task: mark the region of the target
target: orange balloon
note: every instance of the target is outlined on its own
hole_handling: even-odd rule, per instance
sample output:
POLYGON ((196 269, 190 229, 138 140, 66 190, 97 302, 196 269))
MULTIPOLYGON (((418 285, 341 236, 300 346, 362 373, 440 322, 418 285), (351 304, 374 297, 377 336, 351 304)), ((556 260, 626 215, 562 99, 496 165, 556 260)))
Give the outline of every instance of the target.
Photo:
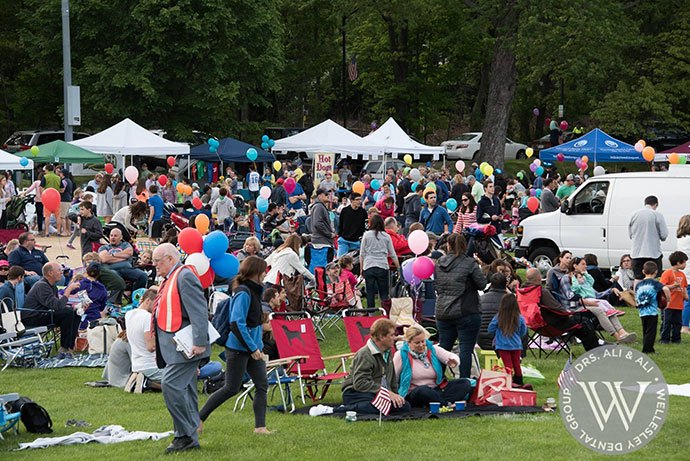
POLYGON ((587 155, 583 155, 585 156, 582 156, 581 161, 582 159, 582 162, 586 163, 590 160, 589 159, 587 155))
POLYGON ((176 187, 177 192, 181 193, 179 194, 184 194, 185 189, 185 185, 182 183, 178 183, 176 187))
POLYGON ((203 214, 198 214, 195 219, 194 224, 197 230, 203 235, 207 234, 209 230, 210 221, 207 215, 203 214))
POLYGON ((363 182, 359 181, 357 181, 353 184, 352 189, 352 191, 361 195, 363 195, 365 191, 365 187, 363 182))
POLYGON ((678 164, 680 161, 680 156, 676 153, 672 153, 668 156, 668 160, 670 164, 678 164))
POLYGON ((643 156, 644 159, 649 162, 653 161, 655 157, 655 151, 653 147, 649 146, 648 146, 644 148, 642 152, 643 156))
POLYGON ((184 194, 190 196, 192 195, 193 191, 192 187, 190 186, 185 186, 185 189, 184 194))

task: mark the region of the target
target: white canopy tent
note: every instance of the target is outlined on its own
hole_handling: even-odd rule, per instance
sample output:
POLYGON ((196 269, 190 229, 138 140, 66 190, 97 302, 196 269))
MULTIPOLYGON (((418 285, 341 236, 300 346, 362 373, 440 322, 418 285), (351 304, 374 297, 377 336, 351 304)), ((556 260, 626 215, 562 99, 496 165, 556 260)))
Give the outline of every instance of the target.
POLYGON ((276 140, 271 152, 289 152, 287 151, 314 153, 318 152, 331 153, 338 153, 351 156, 361 155, 365 158, 383 153, 379 147, 373 145, 330 119, 315 126, 293 136, 276 140))
MULTIPOLYGON (((21 162, 21 157, 16 156, 0 149, 0 170, 32 170, 33 173, 34 161, 27 156, 28 162, 27 166, 22 166, 20 162, 21 162)), ((26 151, 27 153, 30 151, 26 151)))
POLYGON ((416 160, 421 155, 433 155, 433 160, 438 160, 445 151, 444 147, 440 146, 428 146, 420 143, 412 139, 397 123, 391 116, 384 124, 375 131, 363 138, 367 142, 373 146, 377 146, 383 153, 390 154, 395 158, 400 154, 411 154, 416 160))

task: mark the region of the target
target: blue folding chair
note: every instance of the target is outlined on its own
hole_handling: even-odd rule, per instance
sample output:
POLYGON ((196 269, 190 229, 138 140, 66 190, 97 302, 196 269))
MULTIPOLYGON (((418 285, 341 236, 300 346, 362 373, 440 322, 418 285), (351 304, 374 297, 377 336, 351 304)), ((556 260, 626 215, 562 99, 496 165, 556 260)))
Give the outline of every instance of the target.
POLYGON ((16 436, 19 432, 19 422, 21 414, 20 412, 10 413, 5 409, 5 404, 19 399, 19 394, 14 393, 8 394, 0 395, 0 440, 4 440, 3 433, 13 430, 16 436))

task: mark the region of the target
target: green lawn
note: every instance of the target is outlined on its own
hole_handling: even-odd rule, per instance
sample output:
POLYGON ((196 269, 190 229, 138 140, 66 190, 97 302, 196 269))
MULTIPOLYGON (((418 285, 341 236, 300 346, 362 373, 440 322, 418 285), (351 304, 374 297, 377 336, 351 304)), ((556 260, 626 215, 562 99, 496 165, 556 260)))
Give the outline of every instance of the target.
MULTIPOLYGON (((231 399, 207 420, 201 441, 202 450, 184 455, 188 459, 444 459, 540 459, 567 460, 594 459, 600 456, 584 448, 567 433, 558 414, 454 419, 441 421, 425 420, 384 424, 381 428, 374 422, 347 423, 338 419, 268 413, 268 427, 279 432, 270 436, 252 435, 253 419, 251 407, 233 415, 231 399)), ((100 378, 101 369, 67 369, 45 370, 9 369, 0 373, 0 392, 17 392, 30 397, 47 408, 54 422, 55 436, 69 435, 74 429, 63 427, 67 419, 85 419, 95 427, 107 424, 119 424, 130 430, 163 431, 171 429, 171 420, 164 406, 161 394, 128 394, 118 389, 87 388, 83 383, 100 378)), ((169 439, 157 442, 135 442, 109 446, 97 445, 62 447, 2 454, 0 459, 151 459, 161 457, 169 439)), ((670 411, 661 434, 642 450, 626 456, 625 459, 688 459, 690 424, 690 398, 671 397, 670 411)), ((668 383, 680 384, 688 381, 687 352, 690 338, 684 336, 682 345, 658 345, 654 359, 664 372, 668 383)), ((562 354, 547 360, 528 357, 526 362, 535 365, 547 378, 545 383, 535 386, 540 405, 549 397, 557 397, 556 378, 567 358, 562 354)), ((344 334, 332 327, 321 347, 324 355, 347 352, 344 334)), ((17 447, 16 442, 33 440, 36 435, 27 433, 22 429, 20 436, 8 435, 0 444, 2 453, 17 447)), ((635 311, 631 309, 622 319, 627 330, 641 332, 640 322, 635 311)), ((339 386, 329 393, 331 403, 339 399, 339 386)), ((203 403, 207 397, 202 395, 199 400, 203 403)))

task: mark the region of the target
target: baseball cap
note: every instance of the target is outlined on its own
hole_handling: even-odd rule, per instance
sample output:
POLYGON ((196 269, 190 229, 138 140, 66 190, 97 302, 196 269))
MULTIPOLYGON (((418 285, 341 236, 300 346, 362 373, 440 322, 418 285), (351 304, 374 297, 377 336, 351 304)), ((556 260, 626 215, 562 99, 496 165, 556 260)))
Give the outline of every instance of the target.
POLYGON ((319 187, 316 191, 316 196, 323 194, 328 194, 328 191, 326 189, 319 187))
POLYGON ((566 176, 566 180, 569 181, 574 181, 575 179, 574 175, 573 174, 569 174, 566 176))
POLYGON ((278 178, 276 182, 277 184, 281 184, 281 186, 284 182, 284 180, 281 176, 281 178, 278 178))
POLYGON ((8 260, 0 260, 0 267, 9 267, 10 265, 8 260))

